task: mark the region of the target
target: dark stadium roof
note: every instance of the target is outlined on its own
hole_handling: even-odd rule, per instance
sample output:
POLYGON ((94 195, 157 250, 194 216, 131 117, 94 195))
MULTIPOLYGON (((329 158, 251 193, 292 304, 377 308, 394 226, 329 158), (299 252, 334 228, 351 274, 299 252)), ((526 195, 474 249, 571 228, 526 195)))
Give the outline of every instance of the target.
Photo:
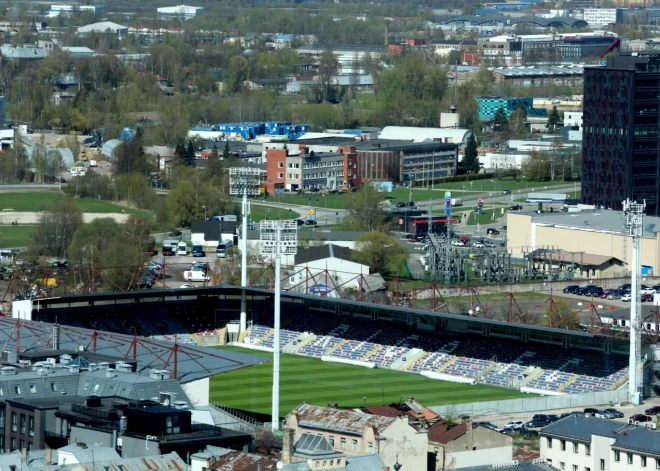
MULTIPOLYGON (((130 299, 134 301, 143 298, 171 298, 175 300, 180 298, 193 299, 197 296, 215 296, 222 294, 240 295, 242 287, 236 286, 213 286, 184 289, 155 290, 112 293, 103 293, 80 295, 68 295, 57 298, 39 299, 39 309, 47 309, 59 305, 63 308, 69 304, 92 306, 96 303, 102 302, 106 304, 115 302, 125 305, 126 300, 130 299)), ((595 336, 588 332, 561 329, 521 323, 512 323, 476 317, 410 308, 399 306, 379 304, 319 296, 288 291, 281 294, 283 299, 290 298, 305 299, 315 303, 325 303, 338 306, 345 305, 360 307, 367 307, 375 312, 379 310, 399 314, 409 314, 419 316, 434 317, 479 323, 489 325, 506 326, 522 330, 550 332, 567 336, 586 338, 591 338, 595 336)), ((248 295, 257 296, 273 296, 273 291, 269 289, 250 287, 246 289, 248 295)), ((68 328, 85 332, 87 336, 92 333, 89 329, 68 328)), ((154 342, 167 346, 168 342, 154 342)), ((122 335, 130 342, 132 337, 122 335)), ((42 324, 46 329, 52 324, 42 324)), ((210 350, 199 347, 194 347, 204 351, 210 350)), ((228 351, 224 356, 230 356, 228 351)), ((228 370, 235 369, 228 366, 228 370)))
MULTIPOLYGON (((134 352, 138 363, 137 373, 148 375, 151 369, 166 369, 172 373, 174 369, 174 343, 141 337, 133 344, 135 337, 127 335, 97 331, 94 342, 94 330, 61 325, 60 336, 60 350, 71 350, 80 351, 80 347, 92 351, 96 344, 96 353, 116 358, 125 356, 132 359, 134 352)), ((183 384, 217 374, 265 362, 269 358, 193 345, 177 345, 177 379, 183 384)), ((47 351, 52 348, 52 340, 53 324, 42 322, 20 320, 22 332, 19 349, 29 351, 47 351)), ((17 319, 6 317, 0 317, 0 342, 3 346, 3 350, 16 351, 17 338, 16 333, 17 319)), ((43 303, 84 302, 83 298, 88 300, 90 296, 97 300, 122 297, 128 295, 135 299, 139 293, 111 293, 100 295, 70 296, 39 301, 39 306, 34 305, 35 309, 43 308, 43 303)))
POLYGON ((340 246, 333 244, 325 244, 318 246, 309 248, 299 251, 295 256, 295 265, 298 265, 319 260, 330 258, 336 258, 347 261, 353 261, 353 251, 349 248, 340 246))
POLYGON ((458 23, 467 22, 471 24, 485 25, 489 23, 500 23, 512 26, 519 24, 526 23, 541 27, 587 27, 588 23, 583 20, 567 17, 544 18, 528 16, 529 17, 520 17, 516 18, 507 16, 495 15, 485 15, 483 16, 462 16, 446 20, 443 24, 448 25, 454 23, 458 23))

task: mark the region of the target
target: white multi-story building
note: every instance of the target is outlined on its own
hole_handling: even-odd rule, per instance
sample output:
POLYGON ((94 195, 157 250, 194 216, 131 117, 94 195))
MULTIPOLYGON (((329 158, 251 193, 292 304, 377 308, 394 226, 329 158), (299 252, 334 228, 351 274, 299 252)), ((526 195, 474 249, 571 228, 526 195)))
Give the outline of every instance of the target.
POLYGON ((564 114, 564 126, 577 126, 581 131, 583 127, 583 111, 566 111, 564 114))
POLYGON ((200 7, 183 5, 177 5, 179 6, 165 7, 157 8, 158 15, 162 19, 166 19, 175 18, 187 20, 187 19, 192 18, 204 12, 204 8, 200 7))
POLYGON ((572 415, 545 427, 540 432, 540 458, 558 470, 573 471, 647 471, 651 469, 660 469, 660 432, 656 431, 654 423, 629 423, 611 420, 572 415))
POLYGON ((606 9, 596 8, 588 8, 584 9, 583 18, 589 25, 591 27, 605 26, 611 24, 621 23, 623 19, 623 9, 617 8, 606 9))

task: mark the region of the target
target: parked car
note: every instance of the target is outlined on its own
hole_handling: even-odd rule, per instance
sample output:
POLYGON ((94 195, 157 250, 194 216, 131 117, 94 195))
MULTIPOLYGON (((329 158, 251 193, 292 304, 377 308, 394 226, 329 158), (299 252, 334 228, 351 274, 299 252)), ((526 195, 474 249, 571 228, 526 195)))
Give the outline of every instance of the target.
POLYGON ((598 418, 609 419, 614 419, 616 415, 612 414, 606 410, 602 410, 595 414, 594 413, 594 417, 598 418))
POLYGON ((415 235, 413 234, 406 234, 400 239, 410 241, 415 239, 415 235))
POLYGON ((566 286, 563 290, 563 293, 572 293, 577 289, 579 288, 579 285, 568 285, 570 286, 566 286))
POLYGON ((550 424, 551 422, 547 416, 543 416, 539 417, 536 416, 529 421, 525 424, 525 427, 530 428, 539 428, 544 427, 550 424))
POLYGON ((655 285, 652 287, 656 292, 660 293, 660 285, 655 285))
POLYGON ((305 225, 308 226, 316 226, 318 225, 316 221, 311 219, 307 219, 306 221, 305 219, 305 225))
POLYGON ((487 234, 492 235, 499 235, 500 233, 500 231, 494 228, 488 228, 487 230, 487 234))
POLYGON ((195 287, 195 286, 189 283, 185 283, 179 287, 182 289, 196 288, 195 287))
POLYGON ((572 411, 570 412, 562 413, 560 417, 560 419, 571 416, 584 416, 584 412, 580 411, 572 411))
POLYGON ((426 235, 418 235, 416 236, 415 237, 415 242, 419 243, 423 243, 426 239, 426 235))
POLYGON ((296 226, 301 226, 305 224, 303 220, 301 219, 295 219, 294 222, 298 225, 296 226))
POLYGON ((583 295, 586 296, 600 297, 603 293, 603 288, 599 287, 594 287, 584 292, 583 295))
POLYGON ((413 201, 409 201, 408 204, 408 206, 413 207, 414 207, 416 203, 413 201))
POLYGON ((612 408, 605 409, 605 411, 609 413, 614 417, 612 418, 623 418, 624 416, 624 414, 620 411, 616 409, 612 408))
POLYGON ((631 284, 622 284, 624 285, 620 285, 617 289, 624 291, 628 290, 628 292, 631 288, 631 284))
POLYGON ((582 295, 587 291, 591 289, 597 287, 594 285, 586 285, 577 289, 574 294, 578 295, 582 295))
POLYGON ((633 414, 629 419, 629 421, 636 422, 650 422, 654 421, 653 417, 647 415, 641 414, 633 414))
POLYGON ((311 188, 309 191, 313 193, 319 192, 321 190, 318 188, 311 188))
POLYGON ((471 245, 476 248, 484 248, 484 244, 480 241, 476 241, 471 245))
POLYGON ((648 415, 656 415, 660 414, 660 406, 654 406, 645 410, 645 414, 648 415))
POLYGON ((145 269, 151 271, 151 270, 156 271, 160 271, 162 267, 157 263, 153 262, 146 262, 143 266, 145 269))
POLYGON ((616 290, 611 292, 607 295, 607 299, 610 300, 612 300, 621 299, 623 295, 622 291, 616 290))
POLYGON ((398 208, 402 208, 407 206, 405 202, 398 202, 397 204, 396 202, 396 207, 398 208))
POLYGON ((645 285, 642 285, 641 288, 641 293, 644 294, 649 294, 653 295, 657 291, 653 288, 649 287, 645 285))
POLYGON ((555 422, 561 419, 559 415, 552 414, 547 415, 547 416, 551 423, 555 422))
POLYGON ((648 293, 642 293, 641 296, 641 302, 653 302, 654 298, 654 294, 648 293))
POLYGON ((511 194, 511 190, 509 189, 504 189, 503 191, 502 189, 502 194, 511 194))
POLYGON ((508 210, 511 211, 518 211, 523 209, 523 206, 520 204, 517 204, 509 206, 508 210))
POLYGON ((463 247, 467 246, 467 243, 464 242, 459 240, 452 240, 450 243, 452 246, 463 247))
POLYGON ((600 413, 600 410, 595 408, 585 408, 583 412, 584 412, 584 415, 591 416, 595 416, 595 414, 600 413))
POLYGON ((519 427, 524 426, 524 422, 522 420, 518 420, 516 421, 510 421, 506 424, 504 425, 503 429, 506 429, 515 427, 519 427))
POLYGON ((52 264, 53 268, 68 269, 68 262, 66 261, 57 261, 52 264))
POLYGON ((625 294, 621 296, 620 300, 624 302, 630 302, 632 298, 632 297, 631 293, 625 293, 625 294))
POLYGON ((493 248, 497 247, 496 246, 494 243, 487 240, 483 240, 481 241, 484 247, 493 248))
POLYGON ((176 231, 171 231, 168 235, 168 237, 180 237, 182 234, 182 232, 178 230, 174 230, 176 231))

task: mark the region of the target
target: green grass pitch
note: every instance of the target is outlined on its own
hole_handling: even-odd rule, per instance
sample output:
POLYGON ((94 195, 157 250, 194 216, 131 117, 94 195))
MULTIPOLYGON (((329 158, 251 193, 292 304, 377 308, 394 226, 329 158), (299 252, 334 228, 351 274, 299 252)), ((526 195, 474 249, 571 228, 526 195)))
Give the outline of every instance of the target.
MULTIPOLYGON (((303 401, 317 405, 325 405, 329 402, 338 402, 341 408, 362 406, 366 396, 366 405, 381 405, 399 401, 403 397, 413 396, 422 403, 428 406, 529 397, 531 395, 508 389, 479 385, 475 386, 435 380, 418 375, 382 369, 374 369, 335 363, 324 362, 319 359, 286 354, 281 356, 280 415, 284 416, 303 401)), ((266 414, 271 414, 272 382, 272 361, 262 364, 213 376, 210 383, 210 400, 236 409, 266 414)), ((219 347, 225 349, 265 356, 272 354, 231 347, 219 347)))

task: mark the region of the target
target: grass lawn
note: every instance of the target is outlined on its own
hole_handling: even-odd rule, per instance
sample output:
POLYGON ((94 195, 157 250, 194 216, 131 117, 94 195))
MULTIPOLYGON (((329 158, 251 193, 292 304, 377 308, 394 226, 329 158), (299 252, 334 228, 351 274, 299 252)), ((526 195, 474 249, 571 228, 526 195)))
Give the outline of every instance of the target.
POLYGON ((266 219, 266 215, 269 220, 292 219, 298 218, 299 216, 298 212, 294 210, 290 212, 286 209, 277 208, 264 206, 259 206, 255 204, 250 204, 250 221, 259 222, 266 219))
POLYGON ((0 225, 0 247, 5 248, 24 247, 29 245, 30 239, 34 226, 30 225, 21 225, 17 226, 7 225, 0 225))
MULTIPOLYGON (((58 191, 42 191, 38 192, 9 192, 0 194, 0 210, 7 209, 11 209, 18 212, 36 212, 46 210, 49 206, 58 201, 70 198, 63 193, 58 191)), ((108 201, 89 198, 73 199, 81 208, 83 212, 90 213, 120 213, 123 211, 130 214, 137 214, 147 217, 151 217, 150 211, 136 209, 119 205, 108 201)))
MULTIPOLYGON (((280 415, 284 416, 303 401, 322 406, 336 400, 341 407, 358 407, 364 405, 366 396, 366 405, 379 405, 398 401, 403 397, 413 396, 427 406, 517 398, 530 396, 513 390, 479 385, 474 386, 434 380, 418 375, 381 369, 375 369, 325 362, 317 359, 291 355, 281 355, 281 384, 280 415)), ((213 376, 210 385, 210 399, 237 409, 270 414, 272 391, 272 362, 213 376)), ((245 353, 271 355, 244 349, 234 349, 245 353)))

